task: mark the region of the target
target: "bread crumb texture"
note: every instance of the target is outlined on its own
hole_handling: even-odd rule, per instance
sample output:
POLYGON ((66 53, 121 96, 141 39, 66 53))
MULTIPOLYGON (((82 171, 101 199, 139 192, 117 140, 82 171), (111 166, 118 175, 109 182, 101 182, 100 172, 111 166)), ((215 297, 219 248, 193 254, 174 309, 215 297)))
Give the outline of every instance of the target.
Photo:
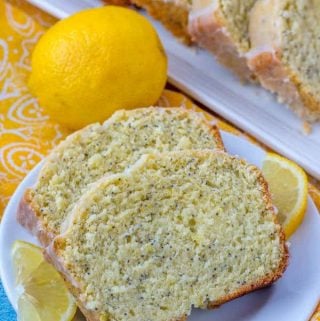
POLYGON ((250 12, 256 1, 257 0, 245 0, 247 1, 239 0, 219 0, 220 6, 226 20, 227 24, 227 28, 228 32, 238 46, 239 51, 245 53, 250 49, 249 32, 248 33, 250 12))
POLYGON ((222 152, 204 151, 187 151, 156 155, 146 155, 128 172, 107 178, 94 186, 80 201, 74 210, 73 221, 65 235, 56 239, 55 250, 72 278, 80 287, 80 299, 88 310, 95 311, 101 320, 164 321, 175 320, 190 313, 192 306, 203 308, 209 303, 232 293, 242 287, 251 285, 279 270, 285 255, 284 243, 281 238, 280 226, 275 223, 273 209, 266 196, 264 181, 256 168, 222 152))
POLYGON ((59 234, 62 224, 73 206, 86 189, 88 185, 96 181, 105 175, 121 172, 136 161, 142 155, 147 153, 193 149, 213 149, 217 147, 222 148, 222 144, 216 130, 206 122, 202 114, 186 110, 182 108, 145 108, 131 111, 118 111, 102 125, 94 124, 72 135, 56 148, 46 162, 40 173, 37 184, 32 191, 33 206, 37 208, 43 224, 55 234, 59 234))
POLYGON ((304 90, 318 101, 320 100, 320 89, 319 85, 320 79, 320 40, 319 36, 320 32, 320 1, 316 0, 282 0, 281 17, 282 21, 281 40, 283 46, 282 55, 285 64, 290 67, 297 78, 297 81, 304 86, 304 90))

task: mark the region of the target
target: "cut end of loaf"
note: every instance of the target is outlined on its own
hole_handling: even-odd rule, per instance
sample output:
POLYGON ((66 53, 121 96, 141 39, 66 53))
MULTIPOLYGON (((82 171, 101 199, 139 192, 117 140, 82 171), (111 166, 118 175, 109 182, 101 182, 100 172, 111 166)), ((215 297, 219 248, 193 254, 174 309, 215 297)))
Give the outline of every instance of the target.
POLYGON ((254 1, 244 1, 239 4, 239 1, 223 1, 219 2, 214 0, 207 3, 206 1, 197 0, 193 2, 193 9, 190 14, 189 19, 189 24, 188 28, 193 40, 202 47, 213 53, 219 62, 229 68, 243 81, 256 82, 255 76, 247 65, 245 54, 250 48, 248 33, 248 22, 250 9, 252 8, 254 1))
POLYGON ((311 0, 303 1, 281 0, 282 1, 268 0, 266 1, 257 1, 252 11, 250 22, 250 35, 252 48, 251 52, 248 56, 248 63, 251 69, 257 76, 264 87, 277 94, 280 102, 288 104, 295 113, 303 119, 309 122, 320 121, 320 90, 318 84, 320 80, 320 74, 317 56, 320 48, 320 41, 316 35, 319 28, 318 22, 320 18, 320 3, 311 0))
POLYGON ((284 64, 281 58, 281 53, 272 48, 268 48, 267 50, 253 50, 251 54, 248 55, 248 64, 250 68, 258 77, 262 86, 274 93, 278 96, 278 101, 289 105, 289 106, 298 116, 304 120, 312 123, 320 120, 320 104, 315 97, 305 92, 297 76, 293 75, 289 67, 284 64))

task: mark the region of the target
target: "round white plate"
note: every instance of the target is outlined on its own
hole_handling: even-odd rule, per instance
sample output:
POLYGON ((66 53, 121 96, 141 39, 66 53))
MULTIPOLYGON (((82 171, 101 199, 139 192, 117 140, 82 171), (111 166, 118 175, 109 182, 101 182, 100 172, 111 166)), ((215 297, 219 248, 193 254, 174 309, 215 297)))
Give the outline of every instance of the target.
MULTIPOLYGON (((309 198, 307 213, 303 223, 290 240, 290 264, 283 277, 271 287, 257 291, 228 303, 217 309, 210 311, 194 310, 189 321, 210 321, 214 320, 225 321, 268 321, 272 320, 289 321, 306 321, 312 314, 320 298, 320 219, 319 214, 312 200, 309 198)), ((0 272, 4 288, 12 304, 16 309, 17 294, 14 284, 10 254, 11 246, 15 240, 24 240, 37 244, 36 240, 16 222, 15 216, 18 204, 26 188, 34 184, 42 164, 40 163, 33 169, 20 185, 12 197, 5 211, 0 227, 0 272)), ((237 155, 261 168, 266 153, 260 148, 250 143, 246 140, 222 131, 222 136, 227 150, 230 154, 237 155)))

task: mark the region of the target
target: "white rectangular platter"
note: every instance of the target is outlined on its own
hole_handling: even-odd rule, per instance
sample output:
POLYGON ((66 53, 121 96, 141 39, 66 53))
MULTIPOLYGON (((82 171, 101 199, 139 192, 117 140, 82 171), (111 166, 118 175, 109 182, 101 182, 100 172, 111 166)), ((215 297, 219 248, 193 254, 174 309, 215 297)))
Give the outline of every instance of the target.
MULTIPOLYGON (((287 108, 277 102, 274 96, 258 86, 241 84, 234 75, 216 62, 213 56, 203 50, 188 47, 180 43, 156 21, 149 17, 156 28, 165 47, 169 60, 169 81, 177 87, 232 123, 251 134, 276 151, 297 162, 316 178, 320 179, 320 124, 314 125, 311 134, 305 135, 302 130, 302 122, 287 108)), ((29 2, 59 18, 63 18, 82 9, 98 6, 103 3, 98 0, 28 0, 29 2)))

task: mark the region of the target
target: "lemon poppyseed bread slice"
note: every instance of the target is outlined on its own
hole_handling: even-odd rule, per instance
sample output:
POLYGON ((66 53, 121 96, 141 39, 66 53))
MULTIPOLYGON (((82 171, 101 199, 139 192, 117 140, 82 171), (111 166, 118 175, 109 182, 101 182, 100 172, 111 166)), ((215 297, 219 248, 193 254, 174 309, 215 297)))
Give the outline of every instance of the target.
POLYGON ((202 114, 180 108, 155 108, 151 107, 129 111, 118 111, 102 125, 98 124, 91 125, 71 135, 53 151, 44 164, 36 184, 32 189, 27 190, 20 205, 17 216, 19 222, 37 236, 41 243, 45 246, 55 235, 60 234, 66 224, 65 221, 72 207, 89 185, 105 175, 119 173, 146 153, 191 149, 222 149, 223 145, 217 128, 206 122, 202 114))
POLYGON ((311 122, 320 120, 320 89, 319 85, 320 79, 320 40, 319 36, 320 30, 320 2, 316 0, 258 0, 253 9, 250 21, 250 34, 252 49, 249 55, 249 65, 256 74, 264 87, 278 94, 279 100, 286 103, 302 118, 311 122))
POLYGON ((72 213, 72 222, 65 234, 58 236, 47 249, 47 257, 64 276, 88 320, 161 321, 177 320, 190 314, 191 307, 212 308, 255 289, 269 285, 281 276, 286 267, 288 256, 282 229, 276 220, 267 185, 260 171, 255 167, 225 153, 210 150, 196 151, 184 151, 145 155, 133 166, 123 173, 105 178, 96 183, 78 202, 72 213))
POLYGON ((193 40, 201 46, 207 49, 215 55, 219 62, 231 69, 243 80, 254 80, 255 77, 248 67, 245 55, 250 48, 250 43, 248 31, 249 17, 250 11, 256 0, 192 0, 192 9, 189 16, 189 32, 193 40))

